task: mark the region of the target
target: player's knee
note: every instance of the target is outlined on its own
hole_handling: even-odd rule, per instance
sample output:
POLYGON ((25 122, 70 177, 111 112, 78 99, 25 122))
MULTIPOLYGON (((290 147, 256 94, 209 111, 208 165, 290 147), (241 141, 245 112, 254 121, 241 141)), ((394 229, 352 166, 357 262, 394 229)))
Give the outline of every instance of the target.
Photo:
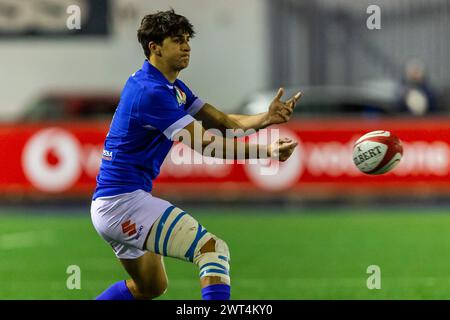
POLYGON ((207 277, 219 277, 222 282, 229 284, 230 280, 229 271, 230 267, 229 263, 230 259, 230 254, 228 246, 225 241, 222 240, 213 235, 200 249, 193 262, 199 266, 200 270, 199 274, 200 278, 207 277))
POLYGON ((229 249, 227 243, 221 239, 216 237, 217 236, 212 236, 212 238, 207 241, 200 249, 200 253, 213 252, 222 253, 226 255, 229 259, 229 249))
POLYGON ((206 242, 200 249, 200 253, 211 252, 215 252, 215 248, 216 240, 213 238, 212 238, 206 242))

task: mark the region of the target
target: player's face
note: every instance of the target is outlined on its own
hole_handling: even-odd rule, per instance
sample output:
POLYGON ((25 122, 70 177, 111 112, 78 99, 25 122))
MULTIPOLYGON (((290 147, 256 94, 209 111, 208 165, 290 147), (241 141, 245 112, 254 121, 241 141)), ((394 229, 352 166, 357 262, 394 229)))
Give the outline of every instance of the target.
POLYGON ((191 49, 189 44, 190 38, 188 34, 182 34, 164 39, 161 49, 161 56, 174 71, 180 71, 184 69, 188 66, 190 58, 190 53, 191 49))

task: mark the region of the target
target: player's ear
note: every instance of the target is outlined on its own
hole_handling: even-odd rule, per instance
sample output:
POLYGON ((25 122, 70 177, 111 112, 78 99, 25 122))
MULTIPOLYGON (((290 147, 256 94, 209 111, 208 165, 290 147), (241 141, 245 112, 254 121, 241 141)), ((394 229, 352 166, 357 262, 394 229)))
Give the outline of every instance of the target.
POLYGON ((159 45, 155 42, 152 41, 148 44, 150 52, 158 56, 161 56, 161 46, 159 45))

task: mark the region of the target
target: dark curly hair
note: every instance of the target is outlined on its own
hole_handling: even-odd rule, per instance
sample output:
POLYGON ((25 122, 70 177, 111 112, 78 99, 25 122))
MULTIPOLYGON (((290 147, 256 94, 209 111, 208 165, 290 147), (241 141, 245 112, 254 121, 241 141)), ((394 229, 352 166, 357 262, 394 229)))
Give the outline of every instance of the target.
POLYGON ((160 45, 165 38, 175 36, 181 33, 187 33, 191 37, 195 36, 195 31, 193 30, 193 26, 186 17, 176 14, 174 10, 173 9, 166 11, 161 11, 154 14, 149 14, 143 17, 141 24, 137 32, 138 41, 140 42, 143 48, 146 58, 149 58, 150 54, 149 43, 152 41, 160 45))

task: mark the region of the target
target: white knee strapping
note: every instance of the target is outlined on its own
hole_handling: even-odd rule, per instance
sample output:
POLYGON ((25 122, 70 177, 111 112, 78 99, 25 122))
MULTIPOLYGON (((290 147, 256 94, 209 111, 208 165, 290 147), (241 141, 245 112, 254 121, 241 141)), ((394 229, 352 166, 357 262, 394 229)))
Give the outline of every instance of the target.
POLYGON ((224 241, 214 236, 211 237, 215 240, 215 252, 208 252, 202 253, 198 252, 194 259, 194 263, 198 265, 200 269, 199 274, 200 278, 208 276, 216 276, 221 278, 225 283, 230 284, 229 270, 230 268, 229 263, 230 257, 229 250, 227 245, 224 241))
POLYGON ((146 244, 146 249, 165 256, 173 257, 193 262, 199 266, 200 270, 200 277, 211 276, 217 276, 222 278, 226 283, 230 283, 229 272, 229 251, 225 242, 210 233, 198 223, 195 219, 178 208, 173 206, 168 208, 154 224, 148 237, 146 244), (206 242, 212 238, 216 239, 215 252, 200 253, 200 250, 206 242))

